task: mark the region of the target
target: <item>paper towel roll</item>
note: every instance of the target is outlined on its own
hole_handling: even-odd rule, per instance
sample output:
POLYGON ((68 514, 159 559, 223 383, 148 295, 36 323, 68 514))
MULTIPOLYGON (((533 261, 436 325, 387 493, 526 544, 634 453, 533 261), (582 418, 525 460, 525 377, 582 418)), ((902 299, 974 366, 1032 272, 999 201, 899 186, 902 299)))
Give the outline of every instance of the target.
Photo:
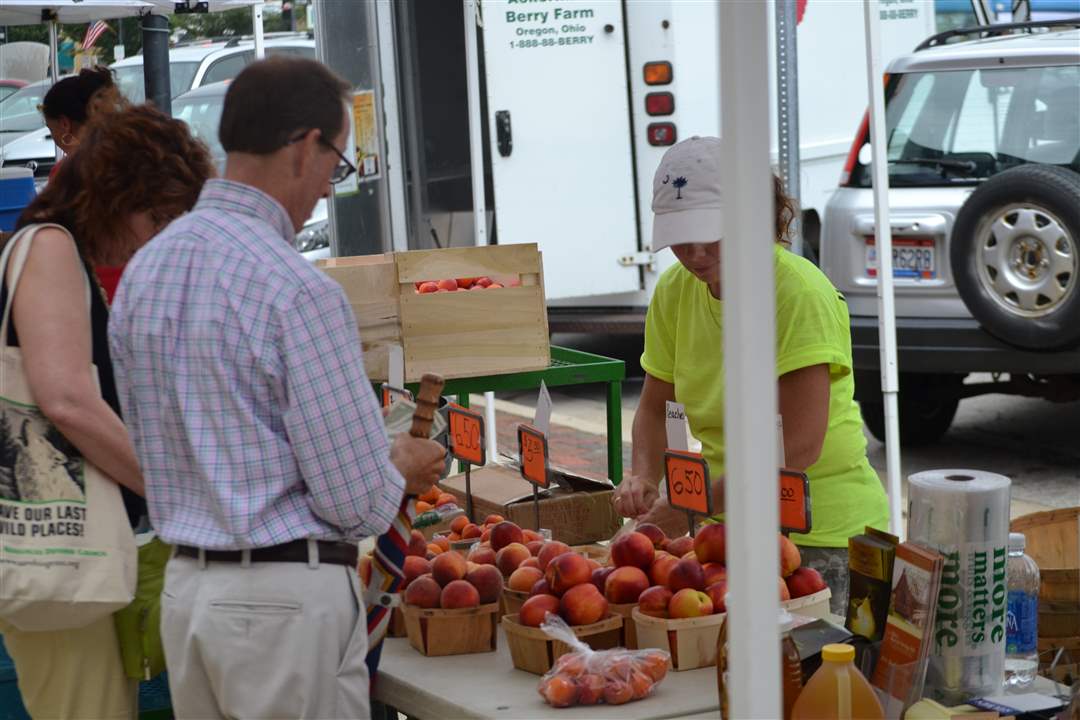
POLYGON ((946 557, 934 627, 934 637, 925 684, 925 695, 951 703, 1000 692, 1004 669, 1007 599, 1007 545, 1009 529, 1010 479, 998 474, 973 470, 952 469, 921 472, 909 477, 909 514, 908 539, 939 551, 946 557))

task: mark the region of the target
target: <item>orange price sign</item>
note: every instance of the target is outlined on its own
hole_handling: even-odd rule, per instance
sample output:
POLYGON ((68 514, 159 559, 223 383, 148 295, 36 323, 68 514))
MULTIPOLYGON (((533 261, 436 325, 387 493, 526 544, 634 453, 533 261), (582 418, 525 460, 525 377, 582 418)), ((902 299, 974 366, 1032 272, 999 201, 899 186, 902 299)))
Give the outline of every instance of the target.
POLYGON ((518 428, 519 449, 521 465, 521 473, 524 478, 537 486, 545 488, 548 486, 548 446, 545 434, 528 424, 520 424, 518 428))
POLYGON ((780 521, 781 530, 787 532, 806 533, 810 531, 812 526, 811 506, 808 477, 805 473, 781 468, 779 480, 780 521))
POLYGON ((481 466, 485 464, 484 431, 484 422, 482 416, 477 413, 468 410, 456 404, 450 404, 448 408, 449 422, 449 441, 450 451, 454 458, 473 465, 481 466))
POLYGON ((712 502, 708 466, 702 454, 668 449, 665 453, 665 474, 667 485, 669 504, 675 508, 703 515, 712 515, 712 502))

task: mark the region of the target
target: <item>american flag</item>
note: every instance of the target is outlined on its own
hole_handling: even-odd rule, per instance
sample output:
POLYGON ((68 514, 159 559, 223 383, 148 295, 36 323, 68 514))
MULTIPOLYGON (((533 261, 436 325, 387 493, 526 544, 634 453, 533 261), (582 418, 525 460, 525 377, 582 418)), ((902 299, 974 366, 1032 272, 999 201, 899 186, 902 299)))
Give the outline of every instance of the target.
POLYGON ((83 49, 86 50, 90 49, 104 32, 111 29, 106 22, 102 20, 98 20, 90 25, 87 30, 83 43, 83 49))

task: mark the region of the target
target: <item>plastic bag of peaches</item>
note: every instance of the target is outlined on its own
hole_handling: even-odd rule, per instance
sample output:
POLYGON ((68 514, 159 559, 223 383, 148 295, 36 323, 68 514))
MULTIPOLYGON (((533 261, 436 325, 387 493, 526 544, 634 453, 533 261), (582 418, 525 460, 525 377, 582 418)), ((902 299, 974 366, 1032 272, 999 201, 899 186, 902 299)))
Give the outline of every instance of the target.
POLYGON ((657 649, 630 650, 623 648, 595 651, 576 637, 573 631, 561 617, 549 612, 540 627, 546 634, 574 649, 558 658, 552 668, 542 678, 538 688, 539 693, 549 705, 559 708, 602 703, 616 705, 646 698, 666 675, 671 665, 670 653, 657 649))

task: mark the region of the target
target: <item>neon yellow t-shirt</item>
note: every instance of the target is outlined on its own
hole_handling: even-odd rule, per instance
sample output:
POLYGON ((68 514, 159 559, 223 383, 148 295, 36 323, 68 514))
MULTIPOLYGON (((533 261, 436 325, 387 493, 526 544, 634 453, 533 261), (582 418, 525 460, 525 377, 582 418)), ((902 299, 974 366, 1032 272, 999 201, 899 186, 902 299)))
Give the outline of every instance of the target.
MULTIPOLYGON (((887 498, 877 474, 869 464, 859 409, 853 398, 854 389, 848 309, 842 296, 813 264, 777 245, 775 253, 776 283, 777 377, 812 365, 829 364, 830 376, 830 403, 828 424, 820 459, 808 469, 812 507, 812 526, 810 534, 790 536, 797 544, 820 547, 847 547, 848 538, 863 532, 867 524, 887 530, 888 514, 887 498)), ((679 264, 666 271, 660 279, 649 306, 641 365, 648 374, 674 385, 676 399, 685 405, 691 432, 701 443, 713 478, 724 474, 724 373, 721 334, 723 305, 710 294, 707 285, 679 264)))

